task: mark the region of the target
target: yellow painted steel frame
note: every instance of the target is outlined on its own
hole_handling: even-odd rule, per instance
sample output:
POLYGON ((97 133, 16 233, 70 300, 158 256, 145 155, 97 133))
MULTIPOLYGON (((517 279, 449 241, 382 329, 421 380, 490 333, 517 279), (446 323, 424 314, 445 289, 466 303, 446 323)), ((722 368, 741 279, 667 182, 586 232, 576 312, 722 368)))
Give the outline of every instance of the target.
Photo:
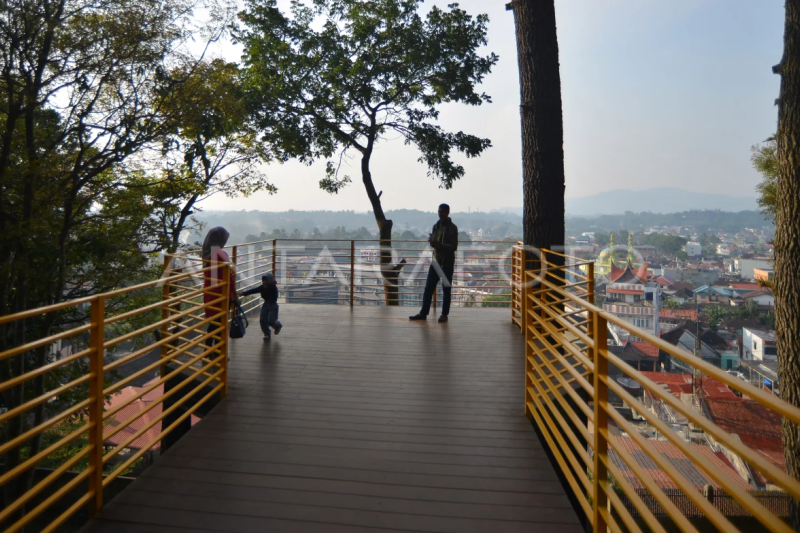
MULTIPOLYGON (((745 446, 737 436, 729 434, 610 352, 607 339, 608 324, 612 324, 716 379, 790 421, 800 424, 800 409, 758 389, 630 324, 594 305, 594 263, 565 256, 567 265, 558 266, 543 259, 549 270, 541 280, 525 270, 521 259, 512 262, 522 290, 513 308, 522 310, 522 329, 525 333, 525 412, 539 427, 569 485, 595 531, 666 531, 656 514, 666 513, 672 523, 683 531, 697 531, 697 526, 676 503, 650 474, 612 435, 611 426, 625 432, 647 457, 686 496, 682 501, 700 512, 710 524, 722 531, 737 531, 736 525, 634 427, 608 399, 612 391, 652 426, 747 513, 770 531, 787 533, 792 530, 782 517, 777 516, 731 477, 737 475, 717 470, 693 445, 688 443, 608 375, 612 364, 625 375, 639 383, 643 389, 713 437, 715 441, 767 477, 789 497, 800 499, 800 483, 767 461, 760 453, 745 446), (611 458, 612 452, 652 497, 648 505, 611 458), (564 282, 571 279, 580 279, 587 283, 564 282)), ((554 252, 544 250, 543 258, 554 252)))
MULTIPOLYGON (((13 450, 65 421, 75 422, 78 427, 0 476, 0 490, 44 460, 68 446, 83 443, 72 455, 45 477, 14 498, 6 508, 0 510, 0 527, 7 532, 19 531, 36 520, 42 531, 54 531, 82 508, 87 508, 91 516, 103 507, 103 489, 150 450, 145 446, 114 468, 112 460, 117 454, 189 401, 183 414, 159 432, 155 440, 160 440, 216 394, 223 398, 227 391, 228 373, 228 324, 230 265, 225 264, 184 271, 177 267, 160 280, 48 307, 0 317, 0 324, 7 324, 80 305, 90 305, 90 318, 87 324, 0 352, 1 361, 89 332, 89 347, 0 384, 0 392, 12 388, 89 357, 88 373, 0 414, 0 425, 18 417, 27 417, 32 409, 88 383, 88 397, 22 433, 13 439, 0 445, 0 455, 13 450), (163 288, 162 301, 108 317, 106 304, 112 297, 159 286, 163 288), (124 408, 178 376, 184 379, 147 406, 144 411, 116 425, 107 424, 124 408), (161 331, 160 339, 107 364, 104 356, 110 347, 138 337, 153 330, 161 331), (106 399, 136 379, 160 367, 160 377, 113 409, 107 408, 106 399), (109 326, 160 308, 162 313, 159 321, 111 339, 107 338, 109 326), (160 349, 160 360, 109 386, 104 383, 108 373, 146 355, 154 349, 160 349), (106 442, 157 406, 162 406, 162 413, 109 450, 106 442), (68 495, 76 499, 69 507, 45 525, 41 525, 44 513, 68 495), (213 268, 221 269, 221 277, 206 288, 179 284, 198 276, 210 275, 213 268), (88 465, 62 486, 53 485, 66 473, 88 458, 88 465), (163 409, 163 402, 188 386, 188 391, 168 408, 163 409), (207 303, 197 303, 197 297, 212 294, 207 303), (180 311, 173 306, 189 303, 190 308, 180 311), (201 391, 206 392, 201 399, 191 400, 201 391), (206 339, 213 339, 216 343, 205 347, 206 339), (28 504, 38 502, 32 509, 28 504)), ((165 268, 169 268, 169 257, 165 262, 165 268)))

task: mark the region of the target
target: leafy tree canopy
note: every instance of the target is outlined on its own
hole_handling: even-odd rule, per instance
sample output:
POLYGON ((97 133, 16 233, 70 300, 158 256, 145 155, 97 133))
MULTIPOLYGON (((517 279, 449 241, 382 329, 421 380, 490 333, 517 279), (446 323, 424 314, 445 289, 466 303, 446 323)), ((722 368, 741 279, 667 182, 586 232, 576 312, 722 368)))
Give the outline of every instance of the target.
MULTIPOLYGON (((424 19, 417 12, 422 0, 379 0, 368 2, 356 0, 312 1, 310 6, 294 1, 289 17, 276 8, 276 0, 261 1, 249 0, 245 11, 240 14, 241 26, 235 34, 244 46, 245 79, 251 95, 257 122, 266 136, 275 135, 275 154, 282 159, 295 156, 307 162, 320 158, 331 158, 337 150, 355 149, 368 159, 377 140, 393 130, 421 151, 421 159, 446 189, 464 174, 464 168, 449 157, 453 149, 474 157, 490 146, 491 141, 461 132, 447 132, 435 123, 440 103, 459 102, 477 106, 491 99, 475 89, 499 58, 494 54, 480 56, 476 50, 486 43, 487 15, 472 17, 453 3, 447 11, 434 6, 424 19)), ((323 189, 336 193, 350 178, 338 176, 338 164, 328 160, 328 174, 320 183, 323 189)))
POLYGON ((751 148, 751 160, 754 167, 762 176, 762 181, 755 187, 759 194, 758 203, 762 213, 774 222, 776 214, 778 169, 777 162, 777 143, 774 136, 761 145, 756 145, 751 148))

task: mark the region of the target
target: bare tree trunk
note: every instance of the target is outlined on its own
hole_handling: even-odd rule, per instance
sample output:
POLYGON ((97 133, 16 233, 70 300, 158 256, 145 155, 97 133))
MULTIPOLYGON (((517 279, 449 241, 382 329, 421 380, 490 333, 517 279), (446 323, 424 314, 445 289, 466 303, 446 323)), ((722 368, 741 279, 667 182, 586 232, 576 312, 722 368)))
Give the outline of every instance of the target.
MULTIPOLYGON (((775 309, 777 344, 779 356, 779 378, 781 398, 793 405, 800 407, 800 271, 796 267, 800 259, 800 0, 785 0, 785 20, 784 53, 780 64, 773 70, 782 76, 778 112, 779 117, 777 137, 778 177, 775 247, 775 309)), ((782 428, 784 453, 787 473, 800 481, 800 427, 783 418, 782 428)), ((795 530, 800 530, 800 510, 798 502, 794 500, 791 515, 792 525, 795 530)))
POLYGON ((361 163, 362 179, 373 209, 374 214, 379 231, 380 247, 380 264, 384 287, 385 305, 399 305, 399 288, 398 281, 401 270, 406 261, 402 259, 397 263, 393 263, 392 250, 392 235, 393 221, 386 218, 380 200, 381 193, 377 193, 373 184, 369 165, 374 139, 370 137, 367 149, 363 154, 361 163))
POLYGON ((515 0, 505 7, 514 12, 517 41, 521 96, 520 111, 521 115, 524 207, 523 222, 524 241, 526 245, 563 251, 565 229, 564 206, 565 175, 564 168, 562 105, 560 89, 559 57, 556 27, 554 0, 515 0))

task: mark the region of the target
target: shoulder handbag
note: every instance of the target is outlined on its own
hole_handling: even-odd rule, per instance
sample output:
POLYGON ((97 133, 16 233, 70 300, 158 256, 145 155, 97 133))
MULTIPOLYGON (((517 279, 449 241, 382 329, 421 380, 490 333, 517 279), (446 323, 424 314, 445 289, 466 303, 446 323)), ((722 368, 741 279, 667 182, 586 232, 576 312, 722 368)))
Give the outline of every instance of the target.
POLYGON ((247 326, 249 325, 248 320, 239 303, 235 304, 234 313, 230 326, 229 335, 232 338, 241 338, 245 336, 247 326))

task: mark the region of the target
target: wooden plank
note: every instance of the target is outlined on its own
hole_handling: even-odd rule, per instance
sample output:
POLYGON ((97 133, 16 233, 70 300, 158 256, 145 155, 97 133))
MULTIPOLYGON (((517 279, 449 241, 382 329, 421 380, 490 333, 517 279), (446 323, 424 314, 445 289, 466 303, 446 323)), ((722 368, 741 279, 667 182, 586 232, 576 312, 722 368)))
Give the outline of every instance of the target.
POLYGON ((109 504, 88 531, 109 532, 185 530, 208 531, 346 532, 414 531, 474 533, 514 531, 578 531, 579 524, 554 470, 523 411, 523 338, 508 320, 507 310, 453 310, 449 324, 408 322, 414 308, 285 305, 280 309, 284 330, 267 343, 260 339, 257 322, 245 338, 232 342, 229 395, 138 480, 109 504))

